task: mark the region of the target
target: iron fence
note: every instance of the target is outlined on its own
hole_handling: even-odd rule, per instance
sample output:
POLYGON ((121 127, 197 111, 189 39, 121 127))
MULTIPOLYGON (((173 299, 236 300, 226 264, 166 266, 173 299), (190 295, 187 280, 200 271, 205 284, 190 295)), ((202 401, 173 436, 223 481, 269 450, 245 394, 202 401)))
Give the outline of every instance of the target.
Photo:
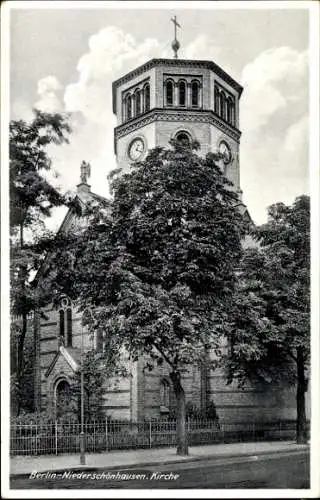
MULTIPOLYGON (((85 452, 90 453, 114 450, 163 447, 176 445, 176 420, 154 420, 138 422, 104 420, 87 422, 84 425, 85 441, 85 452)), ((189 419, 186 423, 186 430, 189 445, 268 440, 280 440, 295 439, 295 421, 259 422, 234 422, 216 423, 218 421, 189 419)), ((51 423, 12 424, 10 430, 10 452, 12 456, 23 455, 40 455, 70 453, 76 453, 80 451, 80 424, 73 422, 62 422, 56 421, 51 423)))

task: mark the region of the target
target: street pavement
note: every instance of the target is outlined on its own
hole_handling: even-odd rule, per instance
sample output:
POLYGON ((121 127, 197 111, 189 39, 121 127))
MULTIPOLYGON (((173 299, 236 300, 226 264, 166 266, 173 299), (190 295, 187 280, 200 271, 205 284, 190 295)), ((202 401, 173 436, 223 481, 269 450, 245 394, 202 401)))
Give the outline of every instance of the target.
POLYGON ((190 447, 188 457, 177 456, 175 448, 171 448, 117 451, 86 455, 86 464, 81 467, 79 454, 52 456, 24 457, 12 457, 10 463, 10 489, 17 489, 101 489, 188 488, 309 488, 309 445, 298 445, 292 441, 285 442, 264 442, 221 444, 190 447))
POLYGON ((308 445, 299 445, 292 441, 274 441, 270 442, 253 442, 194 446, 189 448, 189 455, 185 457, 177 456, 175 448, 161 448, 114 451, 86 454, 86 466, 80 466, 80 454, 51 455, 31 456, 18 456, 10 458, 10 474, 26 474, 35 471, 53 471, 57 469, 65 470, 72 468, 90 467, 99 468, 121 468, 146 465, 201 460, 205 458, 252 455, 255 455, 263 453, 300 450, 309 449, 308 445))
POLYGON ((237 457, 208 458, 191 462, 175 462, 159 465, 140 466, 115 470, 109 469, 86 468, 70 470, 40 473, 35 472, 28 476, 16 475, 11 477, 10 485, 12 489, 139 489, 245 489, 255 488, 264 489, 270 488, 277 489, 309 489, 309 454, 307 449, 291 451, 281 451, 256 455, 237 457))

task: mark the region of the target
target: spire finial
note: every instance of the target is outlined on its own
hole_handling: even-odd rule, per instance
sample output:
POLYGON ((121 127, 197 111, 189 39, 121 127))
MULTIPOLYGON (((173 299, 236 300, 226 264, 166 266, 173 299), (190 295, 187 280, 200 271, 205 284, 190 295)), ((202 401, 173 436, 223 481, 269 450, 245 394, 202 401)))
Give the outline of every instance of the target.
POLYGON ((172 23, 173 21, 174 27, 174 39, 172 43, 172 48, 174 52, 174 58, 177 59, 178 57, 178 51, 180 47, 180 44, 178 40, 177 39, 177 27, 181 28, 181 27, 177 21, 176 18, 176 16, 173 17, 175 18, 171 18, 172 23))

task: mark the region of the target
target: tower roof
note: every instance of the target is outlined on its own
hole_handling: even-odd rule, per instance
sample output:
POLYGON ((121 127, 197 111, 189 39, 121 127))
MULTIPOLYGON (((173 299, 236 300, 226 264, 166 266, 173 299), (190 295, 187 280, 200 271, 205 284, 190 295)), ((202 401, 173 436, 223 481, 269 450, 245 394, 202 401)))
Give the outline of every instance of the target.
POLYGON ((202 60, 174 59, 151 59, 142 65, 129 72, 113 82, 112 86, 113 90, 113 113, 116 113, 116 88, 125 83, 133 79, 147 71, 157 66, 176 66, 185 67, 202 68, 210 70, 217 74, 220 77, 236 91, 241 96, 243 89, 244 88, 219 66, 212 61, 202 60))

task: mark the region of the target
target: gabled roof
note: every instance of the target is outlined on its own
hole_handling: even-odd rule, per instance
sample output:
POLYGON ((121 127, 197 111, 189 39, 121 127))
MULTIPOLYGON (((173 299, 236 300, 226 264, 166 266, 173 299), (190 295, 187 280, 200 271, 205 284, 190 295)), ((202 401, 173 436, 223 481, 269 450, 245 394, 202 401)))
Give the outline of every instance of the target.
MULTIPOLYGON (((89 190, 83 191, 78 189, 76 194, 73 199, 73 203, 79 203, 82 215, 83 214, 86 206, 89 202, 94 201, 103 201, 105 202, 109 200, 95 193, 93 193, 89 190)), ((56 234, 58 234, 66 230, 70 221, 72 217, 77 215, 74 208, 71 207, 67 212, 56 234)))
POLYGON ((255 225, 245 204, 241 201, 238 205, 237 203, 237 207, 240 212, 245 218, 250 226, 254 227, 255 225))
MULTIPOLYGON (((90 186, 85 184, 81 184, 77 186, 78 190, 73 199, 73 204, 79 203, 81 215, 83 214, 87 204, 92 201, 101 201, 108 202, 108 199, 90 191, 90 186), (83 185, 86 189, 80 189, 83 185)), ((69 226, 71 222, 73 217, 77 217, 82 218, 77 213, 74 207, 70 206, 56 234, 58 235, 68 230, 68 226, 69 226)), ((49 251, 40 268, 37 272, 34 278, 33 282, 36 283, 39 281, 44 270, 48 255, 51 253, 49 251)))
POLYGON ((45 371, 45 376, 48 377, 54 368, 59 358, 62 356, 70 367, 73 372, 77 372, 80 368, 81 360, 81 353, 80 349, 68 347, 60 346, 60 347, 48 368, 46 372, 45 371))

